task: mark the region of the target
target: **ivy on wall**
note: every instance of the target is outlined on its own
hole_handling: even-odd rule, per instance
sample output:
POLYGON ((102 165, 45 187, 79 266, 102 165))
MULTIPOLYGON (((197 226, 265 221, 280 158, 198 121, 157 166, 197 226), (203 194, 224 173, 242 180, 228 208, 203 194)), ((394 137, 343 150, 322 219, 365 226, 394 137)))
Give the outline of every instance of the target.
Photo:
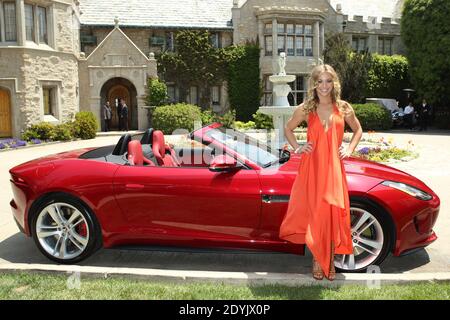
POLYGON ((248 45, 229 47, 227 81, 228 79, 228 92, 231 107, 236 110, 236 119, 240 121, 247 121, 252 120, 252 115, 258 110, 262 93, 260 77, 259 57, 260 49, 257 44, 246 44, 248 45))

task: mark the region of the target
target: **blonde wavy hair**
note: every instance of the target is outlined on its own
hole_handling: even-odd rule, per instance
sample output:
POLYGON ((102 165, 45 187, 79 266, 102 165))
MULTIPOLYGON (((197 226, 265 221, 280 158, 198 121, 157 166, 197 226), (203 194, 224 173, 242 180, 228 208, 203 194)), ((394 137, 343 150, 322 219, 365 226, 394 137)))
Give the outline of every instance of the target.
POLYGON ((331 75, 333 83, 333 88, 331 92, 332 103, 337 105, 341 113, 346 113, 347 105, 345 102, 340 99, 341 89, 341 85, 337 74, 333 67, 327 64, 323 64, 315 67, 311 72, 311 74, 308 80, 308 90, 306 99, 304 102, 304 108, 307 113, 312 111, 316 111, 317 107, 319 103, 319 98, 316 90, 318 86, 318 81, 321 74, 325 72, 331 75))

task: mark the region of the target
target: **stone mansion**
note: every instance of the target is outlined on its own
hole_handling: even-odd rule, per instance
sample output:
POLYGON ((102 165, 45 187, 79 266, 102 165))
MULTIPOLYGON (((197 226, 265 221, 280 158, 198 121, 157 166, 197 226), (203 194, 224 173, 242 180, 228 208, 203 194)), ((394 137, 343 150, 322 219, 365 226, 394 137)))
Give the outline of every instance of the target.
MULTIPOLYGON (((344 33, 356 51, 365 50, 391 55, 404 53, 399 23, 404 0, 145 0, 0 0, 0 137, 19 137, 27 126, 43 121, 61 123, 71 119, 79 110, 90 110, 101 120, 101 107, 108 99, 115 110, 118 97, 123 97, 129 107, 129 129, 144 129, 148 126, 146 102, 146 82, 149 77, 157 77, 157 66, 154 54, 162 51, 176 49, 175 34, 179 29, 209 30, 213 46, 222 47, 257 40, 260 45, 260 67, 264 90, 263 105, 271 104, 271 87, 267 77, 273 73, 273 61, 281 51, 287 54, 286 72, 297 76, 291 87, 290 104, 298 104, 303 100, 306 90, 306 75, 321 59, 327 32, 344 33)), ((225 111, 229 106, 225 83, 211 88, 211 107, 217 111, 225 111)), ((176 80, 167 83, 169 98, 174 102, 179 100, 176 80)), ((197 103, 199 88, 191 87, 187 99, 191 103, 197 103)), ((113 112, 113 128, 117 126, 117 114, 113 112)))

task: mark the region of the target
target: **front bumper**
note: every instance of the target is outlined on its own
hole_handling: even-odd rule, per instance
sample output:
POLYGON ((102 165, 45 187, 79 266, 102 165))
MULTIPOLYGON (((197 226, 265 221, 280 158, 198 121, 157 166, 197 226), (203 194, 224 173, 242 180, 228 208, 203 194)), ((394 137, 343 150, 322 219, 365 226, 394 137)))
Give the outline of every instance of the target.
POLYGON ((427 201, 417 199, 403 192, 380 184, 368 192, 369 196, 378 203, 382 205, 386 211, 390 214, 394 222, 396 234, 393 252, 394 256, 399 256, 415 249, 425 247, 437 240, 437 236, 433 229, 439 214, 440 204, 440 198, 430 190, 425 191, 432 195, 432 199, 427 201))

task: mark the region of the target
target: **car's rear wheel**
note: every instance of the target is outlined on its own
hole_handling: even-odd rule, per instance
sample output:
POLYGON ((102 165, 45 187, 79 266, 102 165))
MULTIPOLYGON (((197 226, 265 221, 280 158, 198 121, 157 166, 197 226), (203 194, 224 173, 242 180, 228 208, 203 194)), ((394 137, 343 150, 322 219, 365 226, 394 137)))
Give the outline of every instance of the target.
POLYGON ((78 262, 86 258, 98 249, 100 242, 100 234, 98 224, 88 208, 79 200, 71 196, 63 194, 55 194, 41 202, 34 212, 31 223, 32 234, 35 242, 41 252, 50 259, 57 262, 65 264, 70 264, 78 262))
POLYGON ((342 272, 359 272, 366 271, 369 266, 380 265, 389 253, 391 249, 393 236, 391 221, 384 212, 374 206, 360 202, 352 202, 350 207, 352 239, 353 243, 353 255, 335 255, 335 267, 342 272))

